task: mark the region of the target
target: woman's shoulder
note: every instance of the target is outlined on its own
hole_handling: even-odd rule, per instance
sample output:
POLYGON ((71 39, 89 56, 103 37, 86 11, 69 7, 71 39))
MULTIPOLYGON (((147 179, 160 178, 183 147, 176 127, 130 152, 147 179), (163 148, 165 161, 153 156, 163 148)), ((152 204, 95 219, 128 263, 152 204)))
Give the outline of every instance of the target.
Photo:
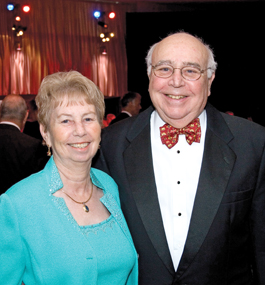
POLYGON ((109 183, 114 183, 116 186, 116 184, 112 177, 105 172, 98 169, 92 167, 91 170, 92 177, 90 178, 94 179, 97 178, 100 182, 109 183))
POLYGON ((39 194, 43 191, 38 191, 41 189, 47 188, 47 185, 49 185, 49 175, 46 174, 49 173, 49 169, 51 162, 52 161, 49 161, 44 168, 40 171, 29 176, 18 182, 9 188, 4 194, 8 196, 11 200, 16 201, 27 199, 28 197, 32 197, 32 198, 36 195, 41 195, 39 194))
POLYGON ((118 188, 116 183, 111 176, 110 176, 106 173, 100 170, 95 168, 91 168, 91 178, 93 183, 98 187, 102 189, 107 193, 110 193, 115 196, 119 196, 118 192, 118 188))
POLYGON ((42 184, 45 183, 43 175, 43 170, 40 170, 42 171, 33 174, 22 180, 18 182, 8 189, 5 193, 6 194, 11 198, 21 199, 23 197, 36 193, 36 189, 40 187, 41 187, 42 184))

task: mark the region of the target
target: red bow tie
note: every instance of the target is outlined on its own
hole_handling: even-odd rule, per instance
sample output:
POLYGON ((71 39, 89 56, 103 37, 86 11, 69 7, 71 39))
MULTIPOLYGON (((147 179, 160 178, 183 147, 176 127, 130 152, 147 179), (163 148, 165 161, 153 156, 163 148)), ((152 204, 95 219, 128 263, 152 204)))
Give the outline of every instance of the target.
POLYGON ((190 145, 194 142, 200 143, 201 134, 201 130, 199 118, 196 118, 189 124, 186 127, 178 129, 173 127, 167 123, 161 127, 160 128, 160 134, 162 143, 166 145, 169 149, 173 147, 176 143, 177 145, 178 139, 180 134, 185 134, 186 138, 186 140, 190 145))

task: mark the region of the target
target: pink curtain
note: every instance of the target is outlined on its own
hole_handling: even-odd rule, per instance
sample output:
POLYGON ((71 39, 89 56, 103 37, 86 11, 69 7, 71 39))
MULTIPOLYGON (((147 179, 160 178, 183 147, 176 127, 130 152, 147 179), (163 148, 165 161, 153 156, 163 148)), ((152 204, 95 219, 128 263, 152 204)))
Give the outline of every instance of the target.
MULTIPOLYGON (((33 0, 26 2, 31 4, 31 11, 27 14, 21 12, 21 7, 12 12, 6 10, 6 1, 1 1, 0 6, 0 95, 15 94, 37 94, 41 80, 47 75, 59 71, 77 70, 97 84, 105 96, 122 96, 127 90, 127 63, 125 46, 126 12, 130 10, 130 5, 122 5, 81 1, 65 0, 33 0), (103 44, 98 34, 105 30, 97 24, 97 20, 93 16, 93 12, 96 8, 107 13, 113 10, 117 13, 115 20, 110 20, 105 16, 104 21, 108 23, 108 31, 116 33, 110 42, 103 44), (16 37, 11 29, 14 24, 28 28, 22 37, 16 37), (14 19, 15 15, 19 11, 22 20, 18 23, 14 19), (104 45, 107 50, 107 55, 101 55, 101 49, 104 45), (19 43, 22 47, 21 51, 17 51, 15 46, 19 43)), ((17 0, 16 4, 25 4, 24 0, 17 0)))

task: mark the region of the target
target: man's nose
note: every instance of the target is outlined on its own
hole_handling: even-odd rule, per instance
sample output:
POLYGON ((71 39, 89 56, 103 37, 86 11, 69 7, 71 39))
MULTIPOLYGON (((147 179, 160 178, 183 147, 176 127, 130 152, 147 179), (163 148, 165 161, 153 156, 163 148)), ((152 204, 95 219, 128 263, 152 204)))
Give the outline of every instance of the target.
POLYGON ((185 83, 184 78, 183 78, 181 73, 181 69, 177 68, 175 68, 173 73, 170 78, 169 84, 176 88, 179 87, 183 86, 185 83))

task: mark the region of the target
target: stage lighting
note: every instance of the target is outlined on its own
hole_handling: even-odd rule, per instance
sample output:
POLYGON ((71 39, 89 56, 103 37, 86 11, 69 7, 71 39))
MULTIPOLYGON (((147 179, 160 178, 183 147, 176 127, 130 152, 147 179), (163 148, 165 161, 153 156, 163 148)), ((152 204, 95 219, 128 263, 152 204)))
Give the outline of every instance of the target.
POLYGON ((13 31, 17 30, 16 29, 16 25, 13 25, 12 28, 13 31))
POLYGON ((110 19, 114 19, 116 15, 115 12, 110 12, 109 15, 108 15, 110 19))
POLYGON ((101 16, 101 12, 99 11, 95 11, 94 14, 93 14, 96 19, 100 18, 101 16))
POLYGON ((27 28, 28 27, 23 27, 19 26, 16 30, 16 34, 18 37, 23 35, 24 33, 25 30, 26 32, 27 28))
POLYGON ((116 35, 113 33, 102 33, 101 32, 100 37, 102 40, 102 42, 109 42, 111 38, 112 38, 116 35))
POLYGON ((10 2, 7 6, 7 8, 9 11, 13 11, 15 7, 15 5, 11 3, 10 2))
POLYGON ((20 16, 16 16, 15 20, 18 21, 22 20, 21 19, 20 16))
POLYGON ((98 25, 104 28, 107 28, 108 26, 105 22, 101 21, 98 21, 98 25))
POLYGON ((28 13, 30 10, 30 6, 28 5, 24 5, 22 8, 22 10, 26 13, 28 13))

